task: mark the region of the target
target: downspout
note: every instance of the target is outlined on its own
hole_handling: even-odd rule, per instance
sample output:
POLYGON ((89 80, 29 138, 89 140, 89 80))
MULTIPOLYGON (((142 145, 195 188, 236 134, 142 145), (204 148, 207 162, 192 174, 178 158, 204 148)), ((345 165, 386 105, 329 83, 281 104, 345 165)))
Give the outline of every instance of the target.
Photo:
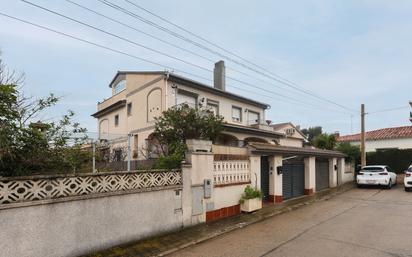
POLYGON ((168 108, 168 85, 169 71, 166 71, 165 78, 165 110, 169 109, 168 108))

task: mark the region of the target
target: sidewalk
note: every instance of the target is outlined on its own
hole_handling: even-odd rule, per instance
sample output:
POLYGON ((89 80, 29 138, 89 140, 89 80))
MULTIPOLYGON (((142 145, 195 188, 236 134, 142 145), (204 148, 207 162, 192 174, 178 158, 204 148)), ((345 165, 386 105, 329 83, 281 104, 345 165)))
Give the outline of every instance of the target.
POLYGON ((354 187, 354 183, 348 183, 337 188, 323 190, 312 196, 304 196, 287 201, 281 204, 271 205, 267 206, 260 210, 250 214, 243 214, 209 223, 204 223, 179 231, 147 239, 124 245, 117 246, 106 250, 84 256, 85 257, 114 257, 157 256, 164 256, 168 254, 226 233, 266 219, 282 213, 294 210, 302 206, 310 204, 316 201, 325 200, 330 198, 339 193, 349 190, 354 187))

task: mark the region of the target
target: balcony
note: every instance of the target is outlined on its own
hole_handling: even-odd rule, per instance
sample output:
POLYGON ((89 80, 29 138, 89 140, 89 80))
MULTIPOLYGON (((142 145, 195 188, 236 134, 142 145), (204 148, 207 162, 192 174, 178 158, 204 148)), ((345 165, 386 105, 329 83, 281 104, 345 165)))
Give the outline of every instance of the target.
POLYGON ((247 125, 253 128, 269 131, 273 131, 273 129, 270 125, 270 122, 269 122, 265 120, 252 120, 247 122, 247 125))

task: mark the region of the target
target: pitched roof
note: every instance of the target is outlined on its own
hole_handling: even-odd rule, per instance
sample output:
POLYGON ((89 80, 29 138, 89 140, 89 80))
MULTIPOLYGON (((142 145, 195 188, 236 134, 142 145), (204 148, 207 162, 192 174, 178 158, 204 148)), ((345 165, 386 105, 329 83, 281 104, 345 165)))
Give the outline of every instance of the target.
POLYGON ((253 142, 248 145, 252 148, 252 152, 256 153, 267 154, 276 154, 274 153, 284 154, 304 156, 330 157, 346 157, 346 155, 341 152, 337 151, 329 150, 325 150, 316 148, 306 147, 296 147, 280 146, 267 143, 261 143, 253 142))
POLYGON ((266 109, 270 108, 270 105, 265 103, 260 102, 243 96, 219 89, 213 87, 185 77, 165 71, 118 71, 114 77, 109 84, 109 87, 112 87, 116 83, 119 76, 123 76, 127 74, 146 74, 161 75, 168 76, 168 79, 185 85, 186 86, 194 88, 214 94, 223 96, 249 104, 262 108, 266 109))
MULTIPOLYGON (((368 140, 380 140, 387 139, 408 138, 412 138, 412 126, 403 126, 401 127, 387 128, 370 131, 366 132, 365 135, 365 139, 368 140)), ((360 132, 359 134, 347 135, 338 137, 337 140, 341 142, 361 141, 360 140, 360 132)))

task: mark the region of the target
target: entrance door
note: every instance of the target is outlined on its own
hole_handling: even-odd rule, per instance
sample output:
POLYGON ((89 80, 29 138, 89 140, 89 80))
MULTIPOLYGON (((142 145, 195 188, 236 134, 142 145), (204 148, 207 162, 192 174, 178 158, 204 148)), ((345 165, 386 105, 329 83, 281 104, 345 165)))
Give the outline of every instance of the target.
POLYGON ((302 163, 294 163, 292 164, 284 164, 283 167, 283 177, 282 181, 283 193, 283 199, 287 199, 294 198, 299 196, 304 195, 304 164, 302 163))
POLYGON ((263 200, 269 200, 269 163, 268 156, 261 156, 261 189, 263 197, 263 200))
POLYGON ((319 191, 324 189, 329 188, 329 164, 328 160, 316 159, 316 191, 319 191))

